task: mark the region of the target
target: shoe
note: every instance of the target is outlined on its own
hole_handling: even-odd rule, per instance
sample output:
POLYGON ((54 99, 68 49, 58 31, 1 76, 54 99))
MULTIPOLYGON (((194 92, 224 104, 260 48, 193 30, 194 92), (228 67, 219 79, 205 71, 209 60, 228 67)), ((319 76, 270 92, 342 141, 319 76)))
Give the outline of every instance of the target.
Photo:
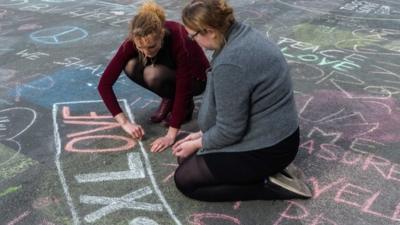
POLYGON ((293 168, 288 169, 290 170, 283 171, 268 177, 268 181, 267 184, 269 182, 286 190, 287 191, 294 193, 293 198, 298 198, 307 199, 312 197, 312 193, 309 187, 301 180, 294 175, 293 171, 288 172, 293 168))
POLYGON ((165 119, 169 112, 171 112, 172 108, 172 103, 174 102, 170 99, 166 98, 162 98, 162 100, 156 112, 150 117, 150 121, 154 123, 159 123, 165 119))
MULTIPOLYGON (((189 104, 188 111, 187 110, 186 115, 184 119, 183 123, 189 122, 192 118, 194 108, 194 106, 195 108, 194 103, 192 99, 189 104)), ((169 126, 171 119, 172 115, 171 113, 167 113, 169 114, 165 117, 164 121, 164 125, 167 127, 169 126)))
POLYGON ((296 178, 300 180, 304 180, 305 178, 303 172, 295 166, 293 165, 295 164, 291 163, 282 171, 283 174, 291 178, 296 178))

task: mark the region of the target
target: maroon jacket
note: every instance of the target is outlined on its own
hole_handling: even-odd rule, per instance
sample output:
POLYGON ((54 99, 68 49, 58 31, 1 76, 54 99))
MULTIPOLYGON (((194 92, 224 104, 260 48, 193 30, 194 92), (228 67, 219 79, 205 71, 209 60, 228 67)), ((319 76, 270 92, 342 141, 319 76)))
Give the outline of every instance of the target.
MULTIPOLYGON (((209 66, 209 63, 201 47, 194 41, 190 40, 187 36, 188 34, 183 26, 176 22, 170 21, 166 21, 164 26, 170 33, 172 41, 171 48, 172 58, 176 66, 175 74, 176 76, 176 87, 171 119, 170 126, 179 129, 183 121, 188 109, 188 105, 192 97, 192 80, 195 79, 206 80, 206 70, 209 66)), ((117 52, 105 69, 98 85, 99 92, 105 104, 110 112, 114 116, 122 112, 122 110, 118 103, 117 99, 112 87, 120 75, 126 64, 131 59, 138 56, 138 51, 133 42, 127 39, 122 43, 117 52)))

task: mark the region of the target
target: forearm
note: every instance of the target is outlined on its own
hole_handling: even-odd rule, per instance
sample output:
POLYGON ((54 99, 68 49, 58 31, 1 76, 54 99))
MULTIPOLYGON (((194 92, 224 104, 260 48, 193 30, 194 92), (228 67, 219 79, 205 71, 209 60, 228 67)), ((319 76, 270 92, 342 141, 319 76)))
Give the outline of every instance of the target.
POLYGON ((121 125, 123 125, 129 122, 128 118, 127 118, 123 112, 120 113, 115 116, 114 117, 115 120, 121 125))
POLYGON ((177 135, 179 131, 179 129, 173 127, 169 127, 168 131, 166 135, 166 136, 170 138, 174 141, 175 140, 177 135))
POLYGON ((145 133, 142 127, 139 125, 133 122, 130 122, 129 118, 127 118, 123 112, 121 112, 114 117, 115 119, 125 132, 132 136, 133 138, 137 139, 141 139, 145 134, 145 133))

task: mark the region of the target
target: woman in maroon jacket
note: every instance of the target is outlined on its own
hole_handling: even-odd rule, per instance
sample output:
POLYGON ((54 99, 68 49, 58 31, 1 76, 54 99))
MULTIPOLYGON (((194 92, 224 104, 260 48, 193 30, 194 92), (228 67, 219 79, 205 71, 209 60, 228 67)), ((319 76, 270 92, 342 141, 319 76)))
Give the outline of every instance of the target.
POLYGON ((150 118, 151 122, 158 123, 164 120, 170 125, 166 135, 158 138, 151 144, 151 152, 157 152, 162 151, 173 144, 182 123, 191 119, 194 106, 193 96, 201 94, 205 90, 206 78, 205 72, 209 65, 208 61, 200 46, 189 37, 185 29, 181 24, 171 21, 165 21, 165 15, 163 9, 153 1, 144 3, 136 16, 132 19, 128 38, 122 44, 102 75, 98 87, 99 92, 106 106, 116 120, 126 132, 136 139, 142 138, 145 133, 142 127, 138 124, 128 120, 118 103, 117 99, 112 87, 122 71, 134 82, 160 96, 162 100, 158 109, 150 118))

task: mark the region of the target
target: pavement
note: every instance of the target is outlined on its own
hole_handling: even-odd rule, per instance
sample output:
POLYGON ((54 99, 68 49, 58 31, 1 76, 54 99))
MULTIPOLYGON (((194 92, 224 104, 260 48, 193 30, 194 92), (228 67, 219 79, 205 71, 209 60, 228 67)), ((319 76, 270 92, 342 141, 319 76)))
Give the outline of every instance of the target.
MULTIPOLYGON (((329 225, 400 225, 400 103, 400 3, 394 0, 359 1, 355 0, 230 0, 237 19, 256 28, 268 38, 279 45, 290 65, 301 128, 301 142, 300 151, 294 163, 304 175, 305 181, 313 190, 313 198, 309 200, 271 201, 247 201, 212 203, 191 200, 180 194, 173 183, 173 174, 177 164, 169 149, 157 154, 149 152, 149 144, 168 130, 165 126, 150 124, 148 117, 157 107, 160 101, 159 97, 135 85, 124 76, 119 79, 115 89, 121 106, 130 118, 143 125, 147 135, 142 141, 136 142, 129 138, 115 122, 101 101, 96 88, 99 78, 107 64, 127 34, 128 22, 143 1, 123 0, 93 1, 59 0, 1 0, 0 8, 0 224, 13 225, 76 225, 80 224, 131 225, 329 225)), ((176 0, 161 0, 157 3, 165 7, 168 19, 179 21, 184 2, 176 0)), ((198 129, 194 119, 182 127, 180 137, 198 129)), ((196 100, 195 117, 202 100, 199 96, 196 100)))

